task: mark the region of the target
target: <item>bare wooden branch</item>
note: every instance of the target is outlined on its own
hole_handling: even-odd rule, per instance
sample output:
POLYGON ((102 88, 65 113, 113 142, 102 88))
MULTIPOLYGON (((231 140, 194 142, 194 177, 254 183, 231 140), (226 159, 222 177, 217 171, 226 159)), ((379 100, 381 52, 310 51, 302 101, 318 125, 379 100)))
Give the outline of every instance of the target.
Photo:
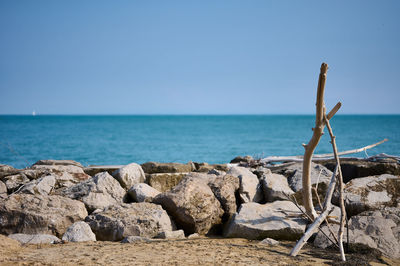
POLYGON ((322 63, 319 78, 317 91, 316 114, 316 122, 312 137, 308 144, 305 147, 305 151, 303 159, 302 187, 303 201, 303 205, 305 208, 307 214, 314 220, 317 216, 313 204, 312 200, 311 183, 311 161, 313 153, 320 140, 321 136, 323 135, 324 125, 324 117, 325 113, 324 100, 324 93, 326 78, 328 67, 327 63, 322 63))
POLYGON ((336 113, 340 108, 341 106, 341 102, 338 102, 332 109, 328 114, 327 117, 329 121, 336 113))
POLYGON ((334 153, 336 164, 337 170, 338 168, 339 192, 339 199, 341 212, 340 225, 338 235, 338 242, 340 250, 342 261, 346 261, 343 245, 343 237, 344 225, 346 217, 346 212, 344 204, 343 193, 343 178, 341 170, 340 162, 337 150, 336 141, 335 142, 336 137, 334 135, 331 127, 329 121, 325 115, 324 119, 331 138, 331 142, 334 153))
POLYGON ((329 184, 326 196, 324 203, 324 208, 322 213, 315 219, 313 223, 307 230, 296 244, 294 248, 292 250, 290 254, 290 256, 296 256, 307 241, 318 229, 321 224, 326 218, 331 208, 331 201, 336 184, 337 166, 336 167, 331 178, 330 184, 329 184))
MULTIPOLYGON (((302 162, 303 160, 303 156, 298 155, 300 156, 271 156, 261 159, 262 164, 263 163, 278 162, 302 162)), ((385 139, 381 141, 361 148, 339 152, 338 151, 338 156, 351 154, 361 152, 375 147, 387 141, 389 139, 385 139)), ((334 153, 330 153, 326 154, 317 154, 313 155, 312 160, 313 161, 321 161, 334 159, 334 153)), ((383 154, 380 154, 380 156, 376 155, 367 158, 367 159, 372 158, 376 158, 377 156, 380 158, 389 158, 400 159, 400 157, 383 154)), ((360 158, 352 157, 349 159, 358 159, 360 158)), ((345 158, 348 159, 350 158, 345 158)))

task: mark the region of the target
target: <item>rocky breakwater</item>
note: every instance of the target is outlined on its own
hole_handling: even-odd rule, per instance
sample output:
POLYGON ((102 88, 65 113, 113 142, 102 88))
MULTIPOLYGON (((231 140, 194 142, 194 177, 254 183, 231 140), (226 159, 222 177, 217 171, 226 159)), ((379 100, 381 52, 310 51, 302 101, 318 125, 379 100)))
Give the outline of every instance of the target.
MULTIPOLYGON (((0 165, 0 233, 11 237, 23 243, 55 243, 59 241, 122 241, 127 243, 155 238, 177 238, 190 237, 194 234, 205 235, 219 235, 252 239, 296 240, 304 233, 307 223, 301 212, 286 196, 301 196, 301 163, 291 163, 276 165, 265 165, 258 163, 250 157, 236 158, 229 164, 212 165, 191 162, 187 164, 150 162, 141 165, 134 163, 123 166, 96 166, 83 168, 78 162, 52 160, 40 161, 26 169, 15 169, 10 166, 0 165)), ((361 169, 354 177, 348 176, 345 188, 346 207, 350 216, 350 243, 366 245, 379 250, 390 257, 399 257, 399 220, 398 216, 399 208, 400 178, 393 171, 397 166, 384 166, 392 172, 376 174, 376 169, 381 169, 375 161, 373 174, 366 175, 365 164, 360 164, 361 169), (384 233, 384 228, 392 230, 384 233), (360 171, 365 176, 359 177, 360 171)), ((330 165, 313 164, 312 181, 322 195, 331 176, 330 165)), ((317 235, 315 245, 321 247, 329 246, 323 236, 317 235)), ((337 197, 333 197, 333 204, 337 203, 337 197)))

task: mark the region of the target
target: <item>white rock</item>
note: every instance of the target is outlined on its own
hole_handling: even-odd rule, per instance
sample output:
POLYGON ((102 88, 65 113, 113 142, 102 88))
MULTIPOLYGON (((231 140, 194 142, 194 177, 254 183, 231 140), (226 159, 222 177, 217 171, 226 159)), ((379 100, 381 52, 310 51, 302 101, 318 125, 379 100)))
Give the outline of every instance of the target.
POLYGON ((131 163, 117 170, 112 174, 120 183, 123 188, 128 189, 132 187, 134 185, 140 183, 144 183, 145 179, 145 175, 143 170, 141 166, 135 163, 131 163))
POLYGON ((73 224, 69 227, 68 228, 64 235, 63 234, 62 240, 70 242, 81 242, 92 241, 96 241, 96 237, 95 235, 88 224, 82 221, 80 221, 73 224))
POLYGON ((272 246, 279 245, 280 243, 280 242, 274 239, 270 238, 265 238, 264 240, 260 241, 260 245, 261 244, 272 246))
POLYGON ((263 195, 261 186, 258 179, 256 175, 246 168, 242 167, 234 166, 229 169, 228 173, 226 174, 238 177, 240 181, 240 185, 239 192, 242 202, 246 203, 249 202, 261 202, 263 199, 263 195))
POLYGON ((153 188, 145 183, 134 184, 128 191, 128 194, 131 196, 134 201, 139 202, 151 202, 154 197, 161 193, 161 192, 153 188))
POLYGON ((261 182, 263 186, 264 196, 267 202, 271 202, 277 200, 286 200, 288 199, 286 195, 290 196, 290 195, 294 194, 294 191, 290 188, 286 177, 282 175, 278 174, 274 174, 269 171, 265 171, 261 179, 261 182))
POLYGON ((8 236, 10 238, 18 241, 22 244, 51 244, 60 242, 60 239, 55 236, 46 234, 32 234, 34 235, 28 234, 21 234, 17 233, 19 234, 12 234, 8 236))
POLYGON ((185 237, 184 231, 182 230, 178 230, 174 231, 164 231, 159 233, 156 237, 156 238, 165 239, 184 239, 185 237))
POLYGON ((54 187, 56 182, 56 178, 54 176, 48 175, 35 180, 33 180, 23 186, 23 187, 20 191, 20 193, 27 193, 31 194, 48 195, 52 191, 54 187))

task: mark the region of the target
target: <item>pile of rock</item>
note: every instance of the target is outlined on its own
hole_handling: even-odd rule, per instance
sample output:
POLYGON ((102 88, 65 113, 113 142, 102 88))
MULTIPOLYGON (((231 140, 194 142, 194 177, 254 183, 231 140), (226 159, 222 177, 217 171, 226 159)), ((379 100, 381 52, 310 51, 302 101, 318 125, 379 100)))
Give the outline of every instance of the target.
MULTIPOLYGON (((307 224, 297 206, 287 198, 293 194, 301 204, 302 180, 302 163, 290 163, 272 166, 254 164, 250 156, 236 158, 229 164, 209 165, 205 163, 160 163, 150 162, 140 165, 133 163, 123 166, 98 166, 84 167, 75 161, 45 160, 39 161, 29 168, 20 170, 0 164, 0 232, 23 243, 56 243, 60 241, 91 241, 100 240, 129 242, 146 241, 156 238, 180 238, 214 234, 251 239, 297 240, 304 232, 307 224)), ((391 257, 400 257, 399 243, 400 231, 398 230, 400 222, 399 210, 400 178, 392 172, 379 175, 349 178, 345 188, 346 207, 350 217, 350 242, 361 243, 380 250, 391 257), (387 233, 383 228, 392 228, 387 233)), ((318 191, 323 195, 332 175, 328 168, 320 164, 312 164, 312 183, 319 186, 318 191)), ((317 234, 315 244, 320 247, 329 247, 328 240, 317 234)), ((365 173, 365 163, 359 172, 365 173)), ((337 194, 332 202, 337 205, 337 194)), ((399 169, 390 165, 391 169, 399 169)))

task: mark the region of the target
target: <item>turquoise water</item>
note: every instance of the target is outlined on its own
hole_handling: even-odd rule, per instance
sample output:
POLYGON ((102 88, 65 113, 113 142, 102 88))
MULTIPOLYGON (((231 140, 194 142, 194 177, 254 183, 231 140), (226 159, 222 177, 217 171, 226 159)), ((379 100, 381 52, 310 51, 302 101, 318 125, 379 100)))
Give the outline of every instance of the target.
MULTIPOLYGON (((308 142, 312 134, 311 129, 314 125, 314 115, 274 115, 208 116, 41 116, 2 116, 0 118, 0 163, 22 168, 31 164, 40 159, 70 159, 78 161, 85 165, 96 164, 126 164, 132 162, 142 163, 148 161, 173 162, 186 162, 191 161, 215 163, 225 163, 239 155, 249 155, 260 157, 275 155, 299 155, 304 153, 301 144, 308 142)), ((331 122, 339 150, 347 150, 361 147, 389 138, 388 142, 368 151, 369 155, 384 153, 400 155, 400 115, 336 115, 331 122)), ((327 130, 316 151, 320 153, 331 153, 327 130)), ((356 155, 362 157, 366 155, 362 153, 356 155)))

